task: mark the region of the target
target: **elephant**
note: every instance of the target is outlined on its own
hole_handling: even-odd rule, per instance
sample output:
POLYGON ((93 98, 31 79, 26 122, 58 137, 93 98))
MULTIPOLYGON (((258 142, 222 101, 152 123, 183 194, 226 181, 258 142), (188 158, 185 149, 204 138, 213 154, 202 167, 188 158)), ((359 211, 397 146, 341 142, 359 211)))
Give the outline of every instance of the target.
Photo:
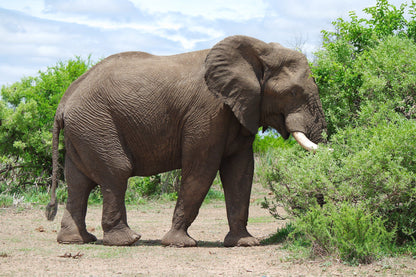
POLYGON ((160 244, 184 247, 197 246, 197 241, 188 234, 188 229, 196 217, 203 201, 218 172, 223 186, 229 230, 223 242, 224 247, 259 245, 259 240, 248 232, 247 225, 254 166, 253 150, 252 145, 259 128, 274 128, 285 140, 292 134, 299 144, 308 150, 314 151, 323 140, 322 132, 327 128, 317 86, 312 76, 308 61, 302 53, 284 47, 277 43, 267 43, 252 37, 237 35, 225 38, 210 49, 168 56, 158 56, 142 52, 127 52, 116 54, 102 60, 71 84, 64 94, 57 108, 53 125, 51 199, 46 209, 47 219, 53 220, 57 211, 56 193, 58 169, 58 151, 60 131, 64 133, 65 155, 64 173, 68 189, 68 197, 57 239, 59 243, 88 243, 96 241, 96 236, 87 232, 85 221, 88 197, 92 189, 98 185, 103 194, 103 211, 102 216, 103 244, 118 246, 134 244, 141 236, 128 226, 124 199, 129 177, 134 176, 148 176, 176 169, 181 169, 181 183, 170 229, 162 239, 160 244))

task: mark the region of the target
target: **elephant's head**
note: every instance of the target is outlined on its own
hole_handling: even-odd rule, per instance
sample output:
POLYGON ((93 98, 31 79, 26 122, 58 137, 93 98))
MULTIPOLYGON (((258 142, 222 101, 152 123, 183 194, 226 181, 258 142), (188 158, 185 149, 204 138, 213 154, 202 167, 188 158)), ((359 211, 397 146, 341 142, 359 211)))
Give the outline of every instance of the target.
POLYGON ((317 147, 315 143, 322 142, 322 133, 326 127, 321 103, 318 93, 318 88, 312 77, 308 62, 304 55, 296 51, 285 48, 276 43, 268 44, 253 38, 242 36, 233 36, 225 39, 214 46, 208 54, 205 63, 206 68, 205 79, 209 89, 223 100, 232 110, 242 125, 246 127, 251 133, 255 134, 260 126, 275 128, 286 140, 291 132, 295 138, 304 148, 311 150, 317 147))

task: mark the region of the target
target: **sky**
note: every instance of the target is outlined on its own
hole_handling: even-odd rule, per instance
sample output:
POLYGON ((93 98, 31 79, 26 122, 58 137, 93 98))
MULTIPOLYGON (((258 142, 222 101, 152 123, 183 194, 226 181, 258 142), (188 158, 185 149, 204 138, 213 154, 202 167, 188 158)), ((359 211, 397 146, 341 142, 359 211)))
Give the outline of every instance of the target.
MULTIPOLYGON (((347 19, 350 11, 354 11, 363 16, 362 9, 376 5, 376 0, 351 0, 345 1, 323 0, 185 0, 8 0, 0 0, 0 86, 11 84, 26 76, 34 76, 59 62, 79 56, 86 59, 90 55, 94 62, 113 54, 125 51, 143 51, 158 55, 168 55, 210 48, 225 37, 232 35, 248 35, 267 42, 278 42, 287 47, 301 49, 310 59, 322 43, 321 30, 333 30, 331 22, 340 17, 347 19)), ((406 0, 389 0, 398 8, 406 0)))

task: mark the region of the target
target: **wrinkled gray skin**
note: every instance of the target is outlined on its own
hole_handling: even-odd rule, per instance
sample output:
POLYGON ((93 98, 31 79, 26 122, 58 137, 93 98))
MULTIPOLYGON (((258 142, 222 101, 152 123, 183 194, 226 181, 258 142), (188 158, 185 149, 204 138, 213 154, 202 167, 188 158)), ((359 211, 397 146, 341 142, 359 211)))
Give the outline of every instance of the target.
POLYGON ((188 235, 187 230, 196 217, 202 202, 219 170, 224 190, 228 220, 230 229, 224 241, 224 246, 250 246, 259 244, 258 240, 250 235, 246 229, 253 174, 253 158, 252 143, 260 125, 276 129, 285 139, 294 131, 303 132, 312 142, 319 143, 325 124, 318 89, 311 75, 307 60, 304 55, 275 43, 268 44, 253 38, 242 36, 235 36, 224 39, 211 49, 170 56, 156 56, 140 52, 130 52, 113 55, 100 62, 72 84, 65 93, 57 109, 54 124, 53 153, 53 176, 52 197, 47 209, 47 217, 52 220, 56 213, 57 202, 55 197, 59 131, 64 128, 66 153, 65 164, 65 174, 68 187, 68 198, 57 240, 62 243, 88 243, 96 240, 95 236, 87 232, 85 222, 88 196, 93 188, 99 184, 103 195, 102 231, 104 245, 131 245, 141 237, 128 227, 124 200, 128 177, 133 176, 147 176, 175 169, 182 168, 182 181, 170 231, 162 239, 163 245, 196 246, 196 241, 188 235))

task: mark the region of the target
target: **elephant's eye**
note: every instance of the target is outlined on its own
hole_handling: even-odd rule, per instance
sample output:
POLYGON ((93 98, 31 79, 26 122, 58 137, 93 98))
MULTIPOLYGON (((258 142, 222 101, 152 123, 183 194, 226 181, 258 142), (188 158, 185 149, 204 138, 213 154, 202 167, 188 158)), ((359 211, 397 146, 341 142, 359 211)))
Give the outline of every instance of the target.
POLYGON ((296 85, 292 87, 290 91, 291 95, 294 97, 299 96, 299 94, 300 94, 303 92, 303 88, 301 87, 302 86, 296 85))

